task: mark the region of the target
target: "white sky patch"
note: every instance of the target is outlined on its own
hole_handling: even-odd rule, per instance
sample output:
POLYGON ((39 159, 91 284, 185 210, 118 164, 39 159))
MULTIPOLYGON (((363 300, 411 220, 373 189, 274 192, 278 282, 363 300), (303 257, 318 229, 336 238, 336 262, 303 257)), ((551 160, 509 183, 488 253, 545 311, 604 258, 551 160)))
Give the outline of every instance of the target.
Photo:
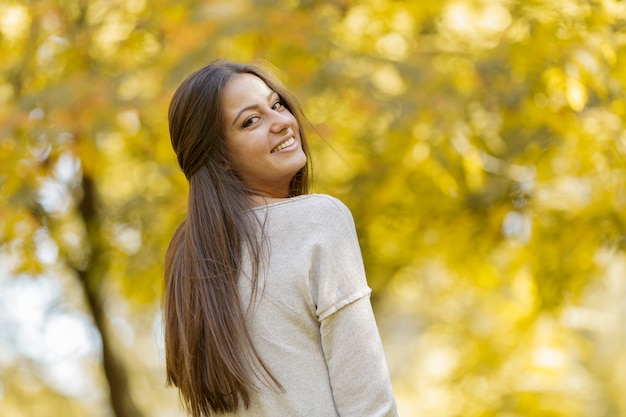
POLYGON ((13 366, 23 357, 33 360, 39 367, 46 382, 59 391, 67 395, 81 396, 89 395, 97 385, 84 363, 95 361, 100 354, 101 346, 98 333, 88 316, 80 312, 65 310, 62 305, 63 287, 57 278, 52 274, 34 278, 26 275, 11 277, 3 272, 0 277, 0 367, 13 366))
POLYGON ((64 152, 59 158, 54 168, 54 174, 56 178, 60 181, 65 183, 69 183, 79 178, 80 170, 81 166, 80 161, 69 152, 64 152))
POLYGON ((51 237, 47 229, 45 228, 41 228, 35 232, 36 254, 39 261, 43 264, 51 265, 55 263, 57 259, 59 250, 57 244, 51 237))
POLYGON ((48 213, 66 213, 71 206, 72 201, 67 188, 63 183, 51 178, 44 178, 41 182, 38 195, 38 201, 48 213))
POLYGON ((141 230, 133 227, 127 224, 118 224, 114 226, 114 230, 113 237, 117 245, 128 254, 131 255, 135 254, 141 248, 142 242, 141 230))

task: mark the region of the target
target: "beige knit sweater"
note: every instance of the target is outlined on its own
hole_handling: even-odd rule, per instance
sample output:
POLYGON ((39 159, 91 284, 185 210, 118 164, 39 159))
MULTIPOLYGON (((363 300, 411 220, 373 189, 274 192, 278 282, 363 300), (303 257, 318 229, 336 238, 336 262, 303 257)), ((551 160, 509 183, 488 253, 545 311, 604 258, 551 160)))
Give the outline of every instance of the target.
POLYGON ((260 381, 258 390, 252 393, 251 406, 229 416, 290 417, 367 417, 398 416, 382 346, 369 299, 371 291, 366 281, 360 249, 351 213, 341 201, 326 195, 311 194, 253 209, 254 213, 265 226, 267 241, 260 270, 258 295, 255 302, 248 303, 251 293, 250 270, 244 271, 240 280, 240 288, 244 304, 248 309, 250 327, 255 345, 266 364, 285 389, 284 393, 260 381))

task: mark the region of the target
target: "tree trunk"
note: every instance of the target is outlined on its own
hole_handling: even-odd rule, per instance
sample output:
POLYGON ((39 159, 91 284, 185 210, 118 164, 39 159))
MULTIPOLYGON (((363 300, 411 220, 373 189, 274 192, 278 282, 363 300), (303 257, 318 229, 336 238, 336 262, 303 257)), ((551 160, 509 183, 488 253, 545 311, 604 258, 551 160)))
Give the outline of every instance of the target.
POLYGON ((101 291, 103 279, 109 266, 105 247, 102 243, 101 225, 98 217, 97 202, 97 195, 93 179, 83 173, 82 183, 83 197, 79 207, 79 212, 84 222, 87 232, 88 243, 90 247, 89 262, 84 270, 75 269, 83 289, 88 306, 89 306, 102 341, 102 359, 105 376, 110 390, 110 403, 116 417, 143 417, 142 413, 136 406, 129 391, 128 376, 124 364, 117 358, 111 343, 110 333, 106 322, 106 318, 103 307, 104 302, 101 291))

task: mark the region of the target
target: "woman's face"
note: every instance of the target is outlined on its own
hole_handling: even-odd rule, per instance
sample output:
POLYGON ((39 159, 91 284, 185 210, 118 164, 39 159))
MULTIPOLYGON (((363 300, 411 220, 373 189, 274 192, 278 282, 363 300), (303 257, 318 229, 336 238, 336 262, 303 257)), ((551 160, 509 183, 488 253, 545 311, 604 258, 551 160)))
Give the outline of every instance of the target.
POLYGON ((292 113, 283 105, 281 97, 266 85, 263 80, 253 74, 241 74, 234 77, 227 85, 223 93, 224 129, 229 158, 230 168, 234 169, 246 185, 260 195, 268 197, 288 197, 290 179, 306 164, 306 156, 302 148, 298 124, 292 113))

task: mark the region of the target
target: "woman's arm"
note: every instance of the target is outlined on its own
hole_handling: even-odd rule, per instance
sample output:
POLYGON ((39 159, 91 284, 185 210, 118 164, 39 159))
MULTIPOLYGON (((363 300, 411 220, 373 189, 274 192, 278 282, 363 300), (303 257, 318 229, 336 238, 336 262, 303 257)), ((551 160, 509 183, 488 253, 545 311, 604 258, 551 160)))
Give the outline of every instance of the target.
POLYGON ((333 395, 338 414, 342 417, 394 417, 398 415, 382 346, 369 298, 365 296, 349 304, 328 317, 321 322, 321 340, 330 376, 333 395))
POLYGON ((339 417, 396 417, 397 412, 383 349, 370 302, 371 290, 367 283, 360 247, 352 216, 348 208, 338 200, 321 196, 316 218, 325 220, 310 228, 309 235, 317 244, 311 259, 310 289, 320 327, 322 347, 329 372, 334 401, 339 417))

